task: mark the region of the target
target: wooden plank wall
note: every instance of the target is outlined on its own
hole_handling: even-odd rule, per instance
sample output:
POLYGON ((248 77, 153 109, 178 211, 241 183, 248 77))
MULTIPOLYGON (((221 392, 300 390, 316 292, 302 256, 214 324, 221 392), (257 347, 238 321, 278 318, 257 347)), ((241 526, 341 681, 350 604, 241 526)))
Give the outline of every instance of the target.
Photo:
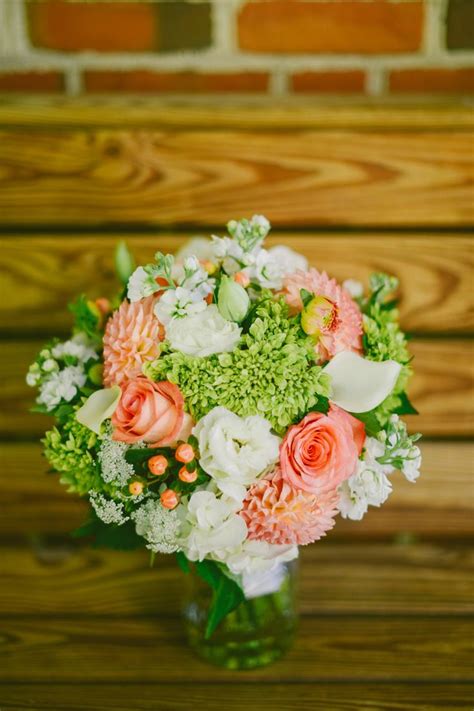
MULTIPOLYGON (((84 503, 67 494, 54 476, 46 476, 38 441, 49 420, 26 413, 33 396, 23 381, 27 365, 44 340, 55 334, 66 334, 70 324, 66 303, 79 291, 105 296, 113 291, 112 253, 117 239, 125 237, 139 261, 149 259, 156 250, 172 251, 191 235, 218 232, 228 219, 263 212, 273 223, 272 243, 284 241, 340 280, 351 276, 365 281, 372 270, 385 270, 399 276, 401 323, 412 334, 415 374, 410 393, 421 413, 409 426, 425 433, 423 478, 414 486, 398 478, 390 501, 380 510, 372 510, 362 523, 340 522, 327 540, 303 553, 302 609, 306 617, 299 655, 277 671, 251 675, 252 680, 300 681, 299 699, 306 693, 304 683, 316 679, 304 651, 320 639, 318 679, 334 680, 337 645, 347 652, 360 636, 370 634, 371 643, 347 663, 346 685, 339 690, 341 707, 356 693, 349 682, 357 683, 370 667, 373 681, 392 680, 391 692, 408 705, 411 691, 397 681, 445 679, 446 655, 456 653, 459 666, 451 681, 463 679, 469 663, 460 643, 463 621, 456 617, 471 610, 469 555, 462 542, 474 533, 472 485, 474 405, 473 398, 472 228, 474 221, 472 113, 460 107, 430 108, 195 109, 145 105, 131 106, 60 104, 39 106, 20 104, 0 107, 0 339, 0 429, 1 473, 0 558, 5 566, 2 599, 6 638, 14 640, 15 662, 5 680, 37 682, 52 674, 55 682, 115 681, 111 659, 127 670, 125 680, 156 679, 143 656, 158 634, 168 653, 160 658, 166 680, 180 680, 176 669, 181 653, 169 619, 178 612, 178 579, 170 559, 160 562, 160 582, 151 583, 144 557, 80 550, 72 556, 69 542, 46 552, 41 542, 48 536, 64 536, 84 516, 84 503), (411 654, 397 654, 401 664, 393 671, 394 650, 409 649, 408 626, 397 622, 397 614, 423 614, 428 600, 430 614, 443 615, 436 630, 421 618, 415 621, 427 653, 417 650, 417 668, 411 666, 411 654), (160 615, 160 626, 152 631, 135 614, 160 615), (346 615, 342 627, 316 615, 346 615), (71 651, 83 649, 84 667, 76 667, 71 651), (379 649, 383 639, 390 645, 386 656, 369 648, 379 649), (34 555, 22 544, 25 534, 33 544, 34 555), (129 647, 116 657, 124 634, 129 647), (370 628, 357 616, 372 614, 370 628), (59 579, 63 590, 60 599, 55 594, 59 579), (70 617, 71 608, 80 610, 80 618, 70 617)), ((426 685, 423 698, 445 709, 465 692, 426 685)), ((30 686, 47 707, 52 691, 30 686)), ((106 686, 94 691, 106 708, 106 686)), ((207 668, 196 666, 201 682, 210 676, 207 668)), ((292 690, 282 686, 282 700, 292 690)), ((320 707, 326 709, 323 686, 320 707)), ((366 686, 367 700, 375 692, 366 686)))

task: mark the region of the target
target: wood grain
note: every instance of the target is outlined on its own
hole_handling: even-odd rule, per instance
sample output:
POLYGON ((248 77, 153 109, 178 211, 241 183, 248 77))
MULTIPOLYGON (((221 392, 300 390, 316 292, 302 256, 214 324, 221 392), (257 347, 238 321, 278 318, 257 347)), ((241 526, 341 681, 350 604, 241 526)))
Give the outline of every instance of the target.
MULTIPOLYGON (((420 479, 414 484, 409 483, 399 474, 394 475, 394 492, 381 509, 373 508, 360 523, 340 519, 329 535, 331 539, 386 539, 404 532, 434 539, 466 537, 474 533, 473 499, 467 494, 471 491, 474 456, 474 444, 466 442, 426 442, 422 444, 424 460, 420 479)), ((7 444, 0 445, 0 457, 3 466, 0 471, 0 489, 2 493, 0 523, 0 536, 21 536, 29 534, 67 534, 83 522, 86 514, 85 502, 67 493, 55 474, 45 475, 47 464, 41 456, 41 445, 28 443, 7 444)))
POLYGON ((0 105, 0 125, 12 129, 18 127, 39 127, 48 129, 52 127, 151 127, 202 128, 210 130, 217 128, 258 129, 279 128, 284 130, 303 128, 322 129, 335 128, 391 130, 396 128, 423 131, 427 129, 444 130, 474 129, 474 119, 471 108, 457 103, 431 103, 425 97, 422 104, 385 100, 383 104, 372 104, 344 97, 342 101, 325 99, 325 105, 318 105, 303 98, 279 99, 278 103, 254 100, 252 106, 247 96, 241 104, 235 96, 230 106, 222 102, 218 107, 213 100, 207 106, 205 97, 200 97, 198 102, 169 100, 163 97, 156 99, 148 96, 145 101, 135 96, 131 99, 107 96, 106 100, 92 97, 65 99, 61 97, 39 97, 31 96, 9 97, 8 102, 0 105))
MULTIPOLYGON (((204 682, 234 681, 239 678, 239 672, 215 669, 195 658, 185 645, 180 618, 121 618, 119 622, 113 618, 103 617, 89 618, 0 618, 0 636, 3 660, 0 669, 0 680, 12 682, 36 682, 46 679, 50 682, 114 682, 119 675, 121 682, 181 682, 185 673, 187 681, 204 682)), ((304 617, 293 648, 284 659, 267 668, 247 671, 245 681, 267 680, 293 682, 323 680, 356 681, 363 678, 365 682, 388 681, 472 680, 472 623, 466 617, 418 617, 415 625, 411 617, 382 618, 366 616, 318 617, 304 617)))
MULTIPOLYGON (((299 598, 301 614, 402 614, 415 617, 420 614, 468 614, 474 612, 473 554, 469 547, 456 542, 439 544, 418 543, 406 544, 335 542, 330 536, 315 545, 301 548, 299 598)), ((60 538, 41 538, 28 545, 0 545, 0 559, 2 563, 2 588, 0 594, 0 609, 3 616, 17 615, 35 617, 78 615, 84 617, 107 615, 118 618, 137 615, 179 615, 186 581, 173 556, 158 556, 153 569, 149 568, 149 556, 145 549, 131 553, 91 549, 60 538)))
MULTIPOLYGON (((375 235, 332 233, 300 235, 292 233, 277 233, 269 240, 270 244, 284 243, 307 256, 311 264, 325 270, 340 281, 350 277, 358 279, 367 284, 370 272, 383 271, 396 274, 400 281, 400 304, 401 322, 406 330, 419 333, 465 333, 474 331, 474 317, 472 305, 472 272, 474 268, 474 251, 472 238, 454 234, 444 235, 428 234, 418 235, 382 233, 375 235)), ((28 236, 13 234, 0 238, 0 281, 3 286, 3 297, 0 302, 0 328, 11 334, 28 331, 48 335, 64 332, 70 326, 71 317, 65 306, 81 292, 93 297, 115 294, 117 284, 113 268, 113 253, 119 238, 113 235, 84 235, 28 236)), ((128 233, 126 239, 139 264, 151 261, 156 251, 173 252, 183 244, 190 234, 178 233, 146 236, 128 233)))
POLYGON ((0 689, 4 711, 22 710, 49 711, 60 706, 61 711, 158 711, 188 711, 192 709, 199 711, 241 711, 246 708, 256 711, 300 711, 304 708, 313 711, 416 711, 461 711, 471 711, 474 698, 474 690, 471 684, 446 684, 434 683, 412 684, 379 683, 375 684, 359 683, 318 682, 314 684, 300 683, 296 686, 277 683, 255 683, 245 684, 245 678, 241 677, 232 683, 187 684, 185 680, 180 680, 180 685, 159 683, 107 684, 27 684, 3 685, 0 689))
MULTIPOLYGON (((474 367, 473 350, 473 340, 442 340, 418 339, 411 342, 410 349, 414 357, 415 374, 409 386, 410 396, 421 414, 406 418, 412 431, 420 431, 427 436, 471 435, 474 428, 474 399, 472 395, 472 387, 474 367)), ((51 424, 52 418, 27 412, 34 401, 35 391, 26 385, 25 378, 28 367, 44 344, 43 340, 28 341, 4 341, 1 345, 0 374, 0 434, 5 438, 38 438, 51 424)))
POLYGON ((38 130, 34 129, 0 130, 0 212, 4 225, 152 225, 222 225, 231 217, 263 212, 277 226, 355 225, 390 226, 468 226, 474 223, 472 134, 454 129, 448 132, 432 130, 419 131, 335 130, 268 130, 131 129, 38 130))

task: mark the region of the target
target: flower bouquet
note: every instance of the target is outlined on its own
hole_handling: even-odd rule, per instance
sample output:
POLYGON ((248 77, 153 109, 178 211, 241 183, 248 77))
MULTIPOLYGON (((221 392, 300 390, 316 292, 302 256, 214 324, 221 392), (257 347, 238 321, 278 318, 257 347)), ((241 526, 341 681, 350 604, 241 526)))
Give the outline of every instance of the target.
POLYGON ((83 296, 70 306, 76 320, 71 340, 47 343, 29 369, 26 382, 39 390, 34 410, 54 415, 58 423, 43 438, 45 456, 68 490, 90 500, 90 518, 75 534, 91 536, 96 544, 126 549, 144 546, 154 554, 173 554, 194 585, 185 609, 190 642, 209 660, 235 668, 266 664, 287 649, 295 628, 293 569, 299 546, 317 541, 334 526, 337 515, 359 521, 371 506, 380 506, 392 492, 391 475, 399 469, 410 482, 417 478, 421 459, 415 436, 409 435, 399 415, 415 412, 404 390, 411 371, 406 339, 397 322, 394 278, 374 273, 367 294, 360 283, 349 280, 340 285, 323 271, 309 268, 305 258, 286 247, 262 247, 271 225, 263 216, 228 222, 226 236, 194 239, 174 257, 157 252, 154 263, 137 267, 123 242, 116 251, 116 266, 124 290, 115 298, 89 301, 83 296))

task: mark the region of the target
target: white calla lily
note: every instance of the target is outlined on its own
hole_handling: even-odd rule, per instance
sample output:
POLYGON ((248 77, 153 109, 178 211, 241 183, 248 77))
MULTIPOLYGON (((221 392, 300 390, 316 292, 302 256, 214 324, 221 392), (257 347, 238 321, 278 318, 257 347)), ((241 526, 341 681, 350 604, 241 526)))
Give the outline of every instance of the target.
POLYGON ((368 360, 350 351, 341 351, 325 366, 324 371, 331 379, 332 394, 330 400, 348 412, 359 413, 366 412, 376 407, 392 392, 401 370, 402 365, 392 360, 378 362, 368 360))
POLYGON ((121 388, 116 384, 114 387, 102 389, 93 393, 76 413, 76 417, 77 421, 97 434, 100 434, 100 428, 103 421, 111 417, 115 411, 121 396, 121 388))

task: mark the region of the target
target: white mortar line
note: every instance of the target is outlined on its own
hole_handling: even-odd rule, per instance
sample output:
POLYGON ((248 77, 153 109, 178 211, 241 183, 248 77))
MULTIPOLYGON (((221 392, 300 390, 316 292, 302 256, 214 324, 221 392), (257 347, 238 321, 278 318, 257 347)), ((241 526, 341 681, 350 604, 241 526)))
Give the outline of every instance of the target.
POLYGON ((268 91, 269 95, 279 97, 285 96, 290 93, 289 76, 287 72, 280 68, 276 68, 270 73, 268 91))
POLYGON ((446 44, 445 40, 446 30, 447 0, 427 0, 426 4, 423 43, 423 50, 426 56, 431 58, 434 61, 443 56, 446 44))
POLYGON ((226 54, 237 51, 237 40, 235 28, 235 19, 234 15, 235 9, 235 2, 232 0, 214 0, 212 7, 212 47, 216 52, 220 52, 226 54))
POLYGON ((387 86, 387 74, 384 69, 374 62, 374 65, 368 68, 366 73, 365 90, 367 95, 375 97, 381 96, 385 94, 387 86))

